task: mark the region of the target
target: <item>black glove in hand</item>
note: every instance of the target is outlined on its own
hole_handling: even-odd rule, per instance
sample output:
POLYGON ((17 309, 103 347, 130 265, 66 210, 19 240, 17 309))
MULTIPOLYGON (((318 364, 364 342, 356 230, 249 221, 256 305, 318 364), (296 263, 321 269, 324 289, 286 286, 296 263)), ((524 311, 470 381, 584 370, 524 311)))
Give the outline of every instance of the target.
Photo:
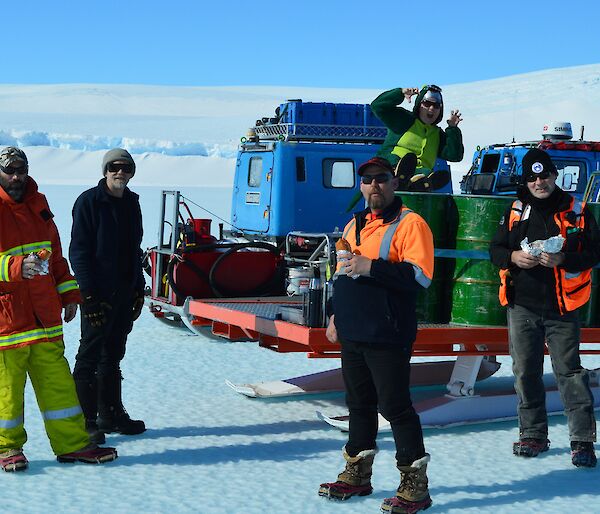
POLYGON ((134 296, 132 307, 132 321, 137 320, 141 314, 144 303, 144 296, 143 292, 137 292, 134 296))
POLYGON ((102 327, 107 321, 106 315, 107 311, 112 309, 111 305, 106 302, 98 300, 90 296, 84 298, 84 301, 81 306, 82 316, 89 321, 92 327, 102 327))

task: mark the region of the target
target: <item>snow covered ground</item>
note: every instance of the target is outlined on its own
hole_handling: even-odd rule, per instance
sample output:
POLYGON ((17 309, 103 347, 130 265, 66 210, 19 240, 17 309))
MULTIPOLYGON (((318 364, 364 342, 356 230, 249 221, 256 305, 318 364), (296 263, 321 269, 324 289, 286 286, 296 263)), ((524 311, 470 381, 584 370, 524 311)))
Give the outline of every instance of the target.
MULTIPOLYGON (((381 435, 374 471, 374 495, 341 503, 330 502, 316 495, 320 482, 334 480, 342 465, 341 450, 346 437, 315 419, 316 409, 335 414, 344 412, 342 394, 307 396, 290 400, 253 400, 238 395, 224 385, 226 378, 238 384, 279 379, 335 368, 337 360, 308 359, 302 354, 277 354, 257 347, 256 343, 231 343, 209 336, 192 337, 187 331, 162 324, 145 311, 134 327, 123 364, 125 404, 132 416, 145 419, 149 431, 138 437, 110 436, 107 441, 119 448, 119 460, 103 466, 57 464, 50 450, 32 390, 27 387, 25 415, 29 438, 25 450, 31 465, 27 473, 1 475, 2 498, 0 512, 145 513, 376 513, 383 498, 392 494, 398 483, 391 435, 381 435)), ((106 148, 120 143, 135 150, 139 169, 130 186, 140 194, 145 220, 145 247, 155 243, 159 189, 181 185, 184 194, 222 218, 229 218, 230 188, 236 142, 256 117, 266 115, 285 99, 369 102, 379 91, 275 88, 187 88, 136 86, 0 86, 0 145, 23 144, 31 162, 31 173, 49 199, 66 249, 68 245, 71 205, 78 194, 100 178, 100 159, 106 148)), ((599 470, 575 469, 570 462, 566 421, 559 415, 550 420, 551 451, 530 461, 511 456, 511 443, 517 436, 516 421, 425 430, 426 447, 432 456, 429 475, 434 506, 427 512, 462 513, 599 513, 599 470)), ((600 139, 600 65, 524 75, 445 88, 446 108, 461 107, 465 117, 463 128, 468 156, 476 145, 515 139, 534 139, 549 119, 571 121, 575 129, 584 123, 587 139, 600 139)), ((68 360, 73 364, 79 336, 79 318, 64 327, 68 360)), ((600 368, 600 357, 584 357, 585 367, 600 368)), ((504 358, 499 376, 510 376, 510 362, 504 358)), ((467 170, 469 158, 454 169, 467 170)))

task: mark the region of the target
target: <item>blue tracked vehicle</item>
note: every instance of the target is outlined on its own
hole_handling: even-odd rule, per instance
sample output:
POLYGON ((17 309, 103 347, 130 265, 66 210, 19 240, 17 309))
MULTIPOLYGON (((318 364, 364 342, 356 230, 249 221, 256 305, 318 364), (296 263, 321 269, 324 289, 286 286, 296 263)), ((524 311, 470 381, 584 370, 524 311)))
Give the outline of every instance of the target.
POLYGON ((522 174, 522 158, 530 148, 541 148, 549 154, 559 173, 557 185, 577 198, 582 199, 589 179, 594 172, 600 171, 600 142, 583 141, 583 127, 580 140, 573 140, 571 125, 567 122, 553 122, 544 126, 541 140, 534 141, 493 144, 475 151, 471 168, 460 183, 461 193, 480 195, 497 195, 514 196, 522 174))
MULTIPOLYGON (((386 135, 386 128, 372 112, 368 104, 311 103, 298 100, 290 100, 277 108, 274 118, 261 118, 242 141, 237 157, 233 191, 231 221, 234 228, 229 235, 251 239, 265 239, 281 242, 290 231, 315 232, 332 232, 345 225, 349 217, 348 208, 356 194, 360 191, 357 170, 360 164, 375 155, 386 135)), ((435 170, 450 170, 446 161, 437 159, 435 170)), ((435 192, 452 192, 451 183, 435 192)))

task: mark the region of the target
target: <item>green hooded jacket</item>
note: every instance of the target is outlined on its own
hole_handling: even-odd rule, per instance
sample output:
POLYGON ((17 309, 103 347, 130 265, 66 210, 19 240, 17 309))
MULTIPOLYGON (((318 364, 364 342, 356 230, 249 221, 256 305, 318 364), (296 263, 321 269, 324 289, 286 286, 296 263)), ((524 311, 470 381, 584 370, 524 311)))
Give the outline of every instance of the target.
POLYGON ((417 157, 417 167, 432 170, 437 157, 453 162, 461 161, 464 154, 461 130, 457 127, 447 127, 445 131, 437 126, 443 116, 443 103, 437 120, 434 125, 427 125, 418 118, 418 110, 428 88, 424 87, 417 95, 412 112, 400 106, 405 98, 401 87, 380 94, 371 104, 372 111, 388 128, 387 136, 376 156, 385 158, 395 166, 400 159, 407 153, 414 153, 417 157))

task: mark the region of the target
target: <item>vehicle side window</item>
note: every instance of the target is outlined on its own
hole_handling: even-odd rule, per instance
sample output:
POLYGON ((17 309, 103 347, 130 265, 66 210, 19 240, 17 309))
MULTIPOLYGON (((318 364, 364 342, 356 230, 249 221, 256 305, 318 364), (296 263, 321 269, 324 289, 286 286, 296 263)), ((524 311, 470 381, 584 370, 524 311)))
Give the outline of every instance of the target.
POLYGON ((558 176, 556 184, 564 190, 568 192, 572 192, 583 193, 585 189, 587 179, 586 164, 582 161, 553 161, 558 171, 558 176))
POLYGON ((355 187, 355 176, 354 161, 347 159, 343 160, 331 159, 323 159, 323 183, 326 188, 345 188, 350 189, 355 187))
POLYGON ((306 168, 305 161, 304 157, 296 157, 296 180, 299 182, 305 182, 306 180, 306 168))
POLYGON ((260 187, 262 177, 263 161, 262 157, 251 157, 249 162, 248 181, 248 186, 253 187, 260 187))

